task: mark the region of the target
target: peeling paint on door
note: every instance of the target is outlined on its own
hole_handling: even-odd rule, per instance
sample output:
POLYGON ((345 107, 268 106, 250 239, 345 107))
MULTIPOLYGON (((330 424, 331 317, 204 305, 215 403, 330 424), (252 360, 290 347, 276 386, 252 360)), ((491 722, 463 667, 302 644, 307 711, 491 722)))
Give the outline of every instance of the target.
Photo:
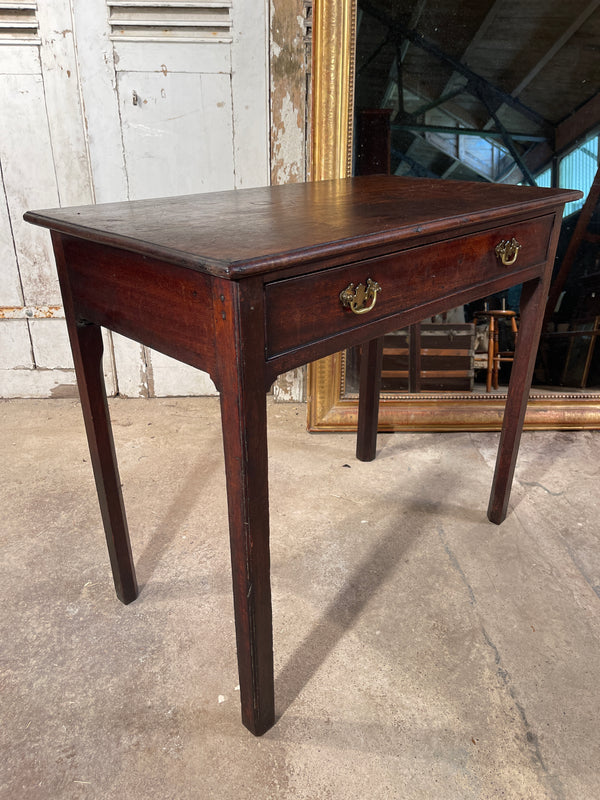
POLYGON ((302 0, 272 0, 271 9, 271 182, 275 184, 305 181, 307 176, 307 157, 306 146, 308 91, 307 79, 309 74, 307 59, 307 48, 305 22, 306 3, 302 0))
MULTIPOLYGON (((278 184, 301 182, 308 179, 308 145, 310 94, 310 37, 308 32, 312 4, 306 0, 271 0, 270 51, 271 113, 271 183, 278 184)), ((305 397, 305 366, 279 377, 273 388, 274 397, 280 401, 302 401, 305 397)))
MULTIPOLYGON (((26 209, 112 201, 305 180, 308 89, 309 77, 305 23, 307 0, 234 0, 223 4, 227 25, 220 36, 162 36, 156 27, 137 38, 117 19, 136 10, 108 0, 47 0, 26 12, 32 23, 26 39, 0 47, 0 96, 4 118, 12 120, 8 135, 0 138, 0 337, 11 345, 5 369, 0 369, 0 396, 48 396, 73 389, 76 380, 65 356, 66 338, 54 264, 48 234, 23 222, 22 215, 26 209)), ((210 379, 137 344, 105 333, 105 367, 108 391, 138 396, 215 393, 210 379)), ((302 382, 301 375, 284 379, 280 395, 298 397, 302 382)))

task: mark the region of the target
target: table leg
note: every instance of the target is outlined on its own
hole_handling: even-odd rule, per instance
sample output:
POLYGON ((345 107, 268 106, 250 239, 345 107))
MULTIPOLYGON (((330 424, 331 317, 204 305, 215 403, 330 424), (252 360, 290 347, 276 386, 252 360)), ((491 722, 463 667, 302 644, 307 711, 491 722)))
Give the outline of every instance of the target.
POLYGON ((102 363, 103 347, 101 328, 97 325, 78 321, 70 286, 69 271, 63 248, 62 235, 52 231, 52 239, 65 314, 90 454, 109 554, 116 594, 123 603, 128 604, 137 597, 138 590, 133 561, 108 408, 102 363))
POLYGON ((488 510, 488 519, 499 525, 506 517, 511 488, 536 357, 539 338, 544 314, 547 291, 547 282, 537 279, 524 284, 521 297, 521 323, 513 361, 495 470, 488 510))
POLYGON ((215 282, 215 336, 218 349, 219 383, 225 462, 239 680, 243 724, 255 735, 261 735, 274 724, 274 684, 269 533, 268 470, 264 327, 263 287, 260 278, 241 288, 230 281, 215 282))
POLYGON ((409 326, 408 332, 409 352, 408 391, 411 393, 419 393, 421 389, 421 321, 409 326))
POLYGON ((274 699, 272 621, 270 578, 266 403, 265 393, 246 393, 245 389, 221 386, 221 403, 225 458, 238 664, 243 724, 255 735, 261 735, 274 724, 274 699))
POLYGON ((356 455, 357 459, 366 462, 374 460, 376 453, 379 403, 384 339, 380 337, 361 345, 361 353, 359 387, 358 427, 356 455))
POLYGON ((83 415, 100 507, 106 537, 116 593, 119 599, 127 605, 137 597, 138 591, 120 482, 106 395, 102 362, 103 346, 101 328, 93 324, 80 324, 68 318, 68 324, 83 415))

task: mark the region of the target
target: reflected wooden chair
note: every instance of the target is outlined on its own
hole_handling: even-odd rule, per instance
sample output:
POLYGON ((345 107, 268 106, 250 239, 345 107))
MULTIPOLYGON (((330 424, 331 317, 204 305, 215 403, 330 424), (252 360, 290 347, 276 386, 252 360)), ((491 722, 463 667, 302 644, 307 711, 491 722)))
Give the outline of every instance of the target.
POLYGON ((489 336, 487 366, 486 388, 486 392, 491 392, 492 388, 499 389, 499 369, 502 362, 513 362, 513 351, 500 351, 499 346, 499 325, 501 320, 505 320, 510 323, 512 333, 516 339, 518 333, 517 316, 516 312, 508 310, 488 310, 475 313, 475 319, 479 319, 487 321, 489 328, 489 336))

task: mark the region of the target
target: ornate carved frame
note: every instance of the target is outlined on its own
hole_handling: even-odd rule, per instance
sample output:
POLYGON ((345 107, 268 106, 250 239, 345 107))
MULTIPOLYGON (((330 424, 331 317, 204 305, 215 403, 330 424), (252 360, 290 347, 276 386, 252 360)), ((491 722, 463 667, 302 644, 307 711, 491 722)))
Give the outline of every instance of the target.
MULTIPOLYGON (((315 0, 313 12, 312 180, 331 179, 350 175, 352 168, 352 134, 357 0, 315 0)), ((430 395, 384 395, 381 400, 379 429, 389 431, 500 430, 504 401, 503 396, 458 394, 430 395)), ((310 365, 308 371, 308 426, 313 431, 356 430, 358 401, 343 394, 344 354, 338 353, 310 365)), ((533 392, 525 420, 525 429, 578 428, 600 428, 600 394, 574 394, 533 392)))

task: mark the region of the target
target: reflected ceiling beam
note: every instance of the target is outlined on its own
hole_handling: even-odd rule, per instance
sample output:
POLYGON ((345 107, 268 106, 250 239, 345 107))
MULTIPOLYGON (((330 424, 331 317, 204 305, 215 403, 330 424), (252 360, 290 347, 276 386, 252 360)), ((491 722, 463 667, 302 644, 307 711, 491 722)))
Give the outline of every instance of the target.
POLYGON ((522 158, 522 154, 515 146, 514 141, 498 116, 494 107, 491 99, 484 89, 479 91, 480 99, 487 109, 498 130, 502 132, 502 139, 511 156, 523 174, 524 177, 531 186, 536 186, 535 180, 527 165, 522 158))
POLYGON ((417 31, 406 27, 375 6, 368 0, 361 0, 361 6, 362 10, 375 18, 383 24, 388 26, 394 37, 407 39, 437 59, 446 63, 468 80, 464 90, 478 96, 483 91, 489 97, 494 97, 495 101, 499 103, 503 102, 510 106, 523 115, 547 129, 551 127, 549 122, 540 114, 491 83, 454 58, 443 51, 417 31))
POLYGON ((476 128, 466 128, 438 125, 408 124, 392 124, 391 129, 395 130, 415 132, 432 132, 455 135, 475 136, 481 138, 504 138, 507 134, 512 139, 516 141, 545 142, 547 137, 523 133, 518 133, 495 130, 483 130, 476 128))
MULTIPOLYGON (((496 0, 491 5, 484 19, 460 57, 461 62, 467 64, 473 52, 481 43, 495 22, 498 13, 502 6, 505 4, 506 0, 496 0)), ((456 75, 452 73, 445 86, 442 95, 453 89, 456 84, 456 75)))
POLYGON ((417 118, 430 111, 448 102, 464 92, 464 87, 462 86, 440 96, 437 100, 433 100, 415 110, 412 114, 413 117, 417 118))
MULTIPOLYGON (((392 63, 389 76, 388 85, 385 91, 382 103, 382 107, 388 107, 396 85, 396 77, 399 73, 397 56, 392 63)), ((418 23, 427 3, 427 0, 419 0, 412 12, 409 24, 411 28, 415 28, 418 23)), ((409 48, 410 42, 406 39, 401 42, 399 57, 402 64, 409 48)), ((403 106, 399 99, 399 107, 403 106)), ((388 27, 388 36, 390 31, 388 27)), ((400 86, 400 81, 397 85, 400 86)))
POLYGON ((389 34, 384 37, 380 43, 372 52, 364 62, 358 67, 356 73, 359 77, 364 71, 375 59, 380 53, 385 46, 390 42, 389 34))
POLYGON ((595 95, 556 127, 556 134, 553 148, 547 143, 540 143, 522 157, 532 173, 536 174, 546 168, 551 164, 553 156, 561 154, 569 150, 598 128, 600 119, 600 93, 595 95))
POLYGON ((413 101, 420 104, 410 116, 416 120, 428 111, 439 107, 442 114, 455 122, 468 128, 478 127, 478 120, 459 102, 454 102, 455 98, 466 92, 465 84, 458 86, 453 90, 437 98, 426 94, 422 85, 413 81, 411 76, 405 75, 404 86, 413 96, 413 101))
POLYGON ((493 2, 484 19, 461 56, 461 62, 468 63, 469 57, 473 49, 478 46, 487 34, 490 28, 494 23, 500 7, 504 5, 505 0, 497 0, 493 2))
POLYGON ((600 119, 600 93, 597 93, 577 110, 559 124, 556 129, 555 144, 555 150, 558 154, 568 149, 598 126, 600 119))
MULTIPOLYGON (((544 55, 510 93, 512 97, 517 97, 537 76, 589 18, 595 12, 600 8, 600 0, 592 0, 574 21, 555 42, 544 55)), ((538 168, 536 162, 543 162, 547 151, 541 148, 533 158, 524 157, 524 162, 536 172, 538 168)), ((554 150, 565 149, 555 144, 554 150)), ((494 120, 490 119, 485 125, 492 125, 494 120)), ((555 129, 555 138, 558 138, 558 133, 555 129)), ((499 105, 497 111, 502 107, 499 105)))
MULTIPOLYGON (((440 104, 445 103, 443 113, 449 120, 449 126, 437 126, 442 129, 446 127, 448 132, 455 136, 458 132, 473 131, 481 138, 482 134, 473 121, 465 119, 464 109, 451 101, 451 96, 464 92, 464 87, 459 87, 450 94, 435 101, 424 96, 422 92, 422 87, 405 88, 412 96, 413 101, 419 101, 419 107, 404 120, 405 132, 399 122, 391 125, 392 134, 406 132, 411 133, 417 140, 426 142, 429 146, 452 160, 452 166, 442 173, 442 177, 447 177, 459 167, 464 167, 477 173, 480 179, 490 182, 495 182, 496 178, 483 172, 472 164, 462 160, 462 156, 458 155, 452 150, 443 146, 438 138, 428 136, 425 134, 439 132, 430 129, 434 126, 425 126, 423 131, 413 130, 419 127, 417 120, 428 109, 434 108, 440 104), (466 127, 457 127, 461 125, 466 127)), ((406 154, 410 157, 410 148, 406 154)))
POLYGON ((517 97, 545 67, 559 51, 582 26, 593 13, 600 8, 600 0, 592 0, 584 10, 571 25, 570 25, 532 69, 511 92, 511 96, 517 97))
POLYGON ((450 166, 441 176, 442 179, 449 179, 450 177, 456 170, 459 167, 460 163, 458 160, 454 160, 452 164, 450 166))
MULTIPOLYGON (((542 171, 550 165, 554 156, 554 149, 549 143, 540 143, 533 148, 529 153, 524 154, 523 158, 528 167, 533 174, 537 174, 542 171)), ((519 178, 514 182, 519 182, 519 178)))
POLYGON ((424 177, 438 179, 437 175, 429 170, 406 153, 400 151, 392 147, 391 152, 392 157, 396 159, 400 162, 406 163, 410 168, 413 174, 419 177, 424 177))
MULTIPOLYGON (((419 0, 412 12, 409 23, 409 27, 414 30, 417 26, 424 10, 427 4, 427 0, 419 0)), ((401 59, 403 62, 410 44, 409 40, 405 40, 402 44, 401 51, 401 59)))

